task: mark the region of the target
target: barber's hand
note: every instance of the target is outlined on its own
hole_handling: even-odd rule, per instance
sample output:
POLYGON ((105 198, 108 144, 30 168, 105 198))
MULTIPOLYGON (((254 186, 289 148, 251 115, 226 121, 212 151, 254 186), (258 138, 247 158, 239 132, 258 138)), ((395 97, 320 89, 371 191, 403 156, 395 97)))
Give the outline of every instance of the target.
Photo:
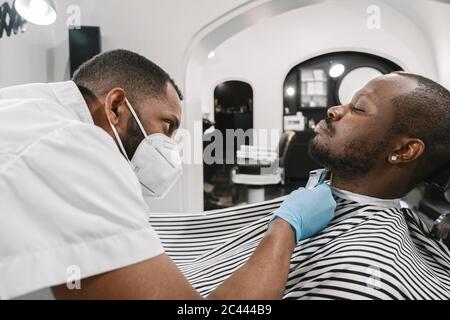
POLYGON ((336 203, 332 195, 330 187, 324 183, 309 190, 301 188, 291 193, 281 205, 273 214, 269 224, 276 218, 281 218, 290 224, 295 231, 297 242, 310 237, 324 229, 333 218, 336 206, 336 203))

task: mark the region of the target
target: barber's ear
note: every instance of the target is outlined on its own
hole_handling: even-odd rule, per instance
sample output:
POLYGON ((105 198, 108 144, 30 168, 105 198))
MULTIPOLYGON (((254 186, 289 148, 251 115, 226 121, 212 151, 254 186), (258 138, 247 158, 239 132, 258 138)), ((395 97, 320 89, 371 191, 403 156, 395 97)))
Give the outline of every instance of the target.
POLYGON ((118 125, 124 112, 126 112, 125 91, 121 88, 114 88, 108 92, 105 98, 105 114, 110 120, 113 125, 118 125))
POLYGON ((413 138, 405 138, 402 142, 394 151, 389 157, 388 161, 392 164, 396 164, 405 163, 411 162, 419 158, 424 153, 425 149, 425 145, 423 141, 419 139, 413 138))

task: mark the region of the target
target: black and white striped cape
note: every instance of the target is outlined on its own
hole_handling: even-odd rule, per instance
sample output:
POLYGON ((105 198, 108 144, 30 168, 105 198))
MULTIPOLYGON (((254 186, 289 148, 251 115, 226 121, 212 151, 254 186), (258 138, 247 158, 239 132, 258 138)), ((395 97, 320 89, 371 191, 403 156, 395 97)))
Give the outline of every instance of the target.
MULTIPOLYGON (((284 296, 285 299, 450 299, 450 252, 445 245, 432 239, 426 226, 409 208, 388 208, 368 203, 363 204, 334 194, 337 204, 335 216, 327 228, 312 238, 300 242, 293 253, 288 281, 284 296)), ((151 215, 150 222, 159 235, 167 254, 174 260, 188 279, 201 294, 206 295, 219 285, 237 269, 245 263, 253 252, 267 229, 267 224, 271 214, 281 204, 282 198, 244 207, 213 211, 196 215, 151 215)))

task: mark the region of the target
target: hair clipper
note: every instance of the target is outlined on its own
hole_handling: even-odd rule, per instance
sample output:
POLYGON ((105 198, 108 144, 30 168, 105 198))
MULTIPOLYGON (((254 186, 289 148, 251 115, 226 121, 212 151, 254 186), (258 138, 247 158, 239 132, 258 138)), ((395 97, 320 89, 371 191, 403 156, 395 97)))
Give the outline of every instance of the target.
POLYGON ((329 170, 325 169, 318 169, 316 170, 310 171, 308 181, 305 187, 307 189, 311 189, 322 183, 330 177, 331 173, 329 170))

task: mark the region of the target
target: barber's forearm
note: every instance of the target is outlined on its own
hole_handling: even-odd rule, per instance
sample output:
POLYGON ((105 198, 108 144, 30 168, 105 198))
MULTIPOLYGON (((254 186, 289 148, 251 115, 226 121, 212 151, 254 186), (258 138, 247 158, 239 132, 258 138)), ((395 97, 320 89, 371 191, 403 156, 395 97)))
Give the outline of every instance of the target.
POLYGON ((295 234, 292 228, 288 223, 281 219, 277 219, 272 222, 270 229, 267 232, 259 245, 247 263, 239 269, 220 286, 208 296, 208 299, 280 299, 284 292, 288 276, 292 253, 295 247, 295 234))

